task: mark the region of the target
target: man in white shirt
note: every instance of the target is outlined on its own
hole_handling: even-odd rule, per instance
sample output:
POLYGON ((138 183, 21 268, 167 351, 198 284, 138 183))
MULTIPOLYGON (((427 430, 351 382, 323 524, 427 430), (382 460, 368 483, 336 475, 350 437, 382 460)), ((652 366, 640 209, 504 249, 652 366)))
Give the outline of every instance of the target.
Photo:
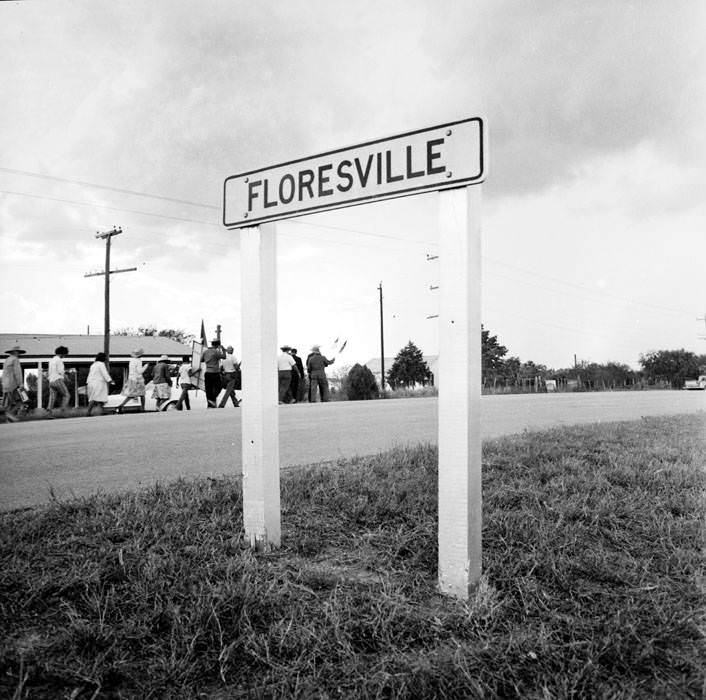
POLYGON ((60 346, 55 349, 55 356, 48 362, 48 372, 49 392, 48 411, 53 409, 57 396, 61 395, 61 403, 60 408, 63 409, 67 407, 70 400, 69 392, 65 380, 65 369, 63 360, 69 353, 68 349, 64 346, 60 346))
POLYGON ((285 397, 290 387, 292 371, 295 366, 295 362, 290 353, 290 346, 286 345, 281 347, 281 353, 278 357, 278 384, 279 404, 285 403, 285 397))
POLYGON ((239 402, 234 391, 241 389, 240 372, 240 366, 233 354, 233 346, 227 346, 225 358, 221 362, 221 368, 223 373, 226 386, 224 395, 219 404, 219 408, 224 408, 229 398, 232 400, 234 407, 239 407, 239 402))

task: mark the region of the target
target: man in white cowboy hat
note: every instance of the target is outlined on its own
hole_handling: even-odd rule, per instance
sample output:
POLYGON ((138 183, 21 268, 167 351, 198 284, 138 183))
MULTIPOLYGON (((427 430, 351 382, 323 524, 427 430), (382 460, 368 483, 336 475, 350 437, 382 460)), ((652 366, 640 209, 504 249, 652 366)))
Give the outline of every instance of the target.
POLYGON ((329 399, 329 386, 325 371, 325 367, 333 363, 335 359, 330 360, 321 354, 319 345, 314 345, 311 350, 306 362, 307 370, 309 377, 309 402, 316 402, 317 388, 322 402, 327 402, 329 399))
POLYGON ((9 356, 4 362, 2 374, 3 406, 4 406, 7 418, 13 421, 17 419, 14 413, 14 409, 21 401, 17 391, 23 386, 23 376, 19 356, 26 352, 18 345, 15 346, 4 352, 9 356))
POLYGON ((171 398, 171 394, 172 380, 170 374, 168 355, 164 354, 159 357, 154 369, 152 381, 154 386, 152 397, 156 399, 158 409, 167 401, 171 398))

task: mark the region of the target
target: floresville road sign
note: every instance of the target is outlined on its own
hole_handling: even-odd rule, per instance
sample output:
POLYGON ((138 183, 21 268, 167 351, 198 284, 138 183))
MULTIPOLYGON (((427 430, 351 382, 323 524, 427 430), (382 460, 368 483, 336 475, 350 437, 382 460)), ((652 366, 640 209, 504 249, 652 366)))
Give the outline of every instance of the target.
POLYGON ((231 176, 224 181, 223 223, 228 228, 239 228, 331 209, 367 203, 377 200, 420 194, 426 191, 454 188, 482 182, 484 178, 483 121, 479 118, 470 118, 374 141, 231 176))

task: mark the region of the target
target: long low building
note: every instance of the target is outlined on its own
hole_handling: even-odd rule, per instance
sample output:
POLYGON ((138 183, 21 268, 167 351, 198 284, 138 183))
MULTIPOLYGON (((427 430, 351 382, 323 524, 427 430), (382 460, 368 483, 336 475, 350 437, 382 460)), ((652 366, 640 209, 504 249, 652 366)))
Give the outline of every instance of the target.
MULTIPOLYGON (((42 395, 41 384, 43 380, 42 371, 47 369, 49 360, 55 355, 55 349, 60 346, 68 348, 70 354, 63 360, 67 370, 76 370, 76 382, 78 386, 84 385, 90 366, 93 362, 97 353, 103 351, 104 335, 16 334, 0 333, 0 353, 4 355, 13 347, 18 345, 26 352, 18 357, 26 379, 28 373, 37 375, 40 388, 38 394, 40 405, 42 395)), ((171 363, 179 363, 185 355, 191 355, 191 348, 170 338, 161 336, 134 336, 110 335, 110 360, 111 374, 119 374, 124 381, 131 354, 139 347, 145 352, 141 358, 144 363, 155 362, 162 355, 167 355, 171 363)))

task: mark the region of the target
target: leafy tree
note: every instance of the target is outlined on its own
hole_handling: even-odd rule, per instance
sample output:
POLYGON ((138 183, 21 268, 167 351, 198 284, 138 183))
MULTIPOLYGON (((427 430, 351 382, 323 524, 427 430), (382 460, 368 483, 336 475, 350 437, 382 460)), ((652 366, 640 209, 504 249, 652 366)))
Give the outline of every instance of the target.
POLYGON ((511 356, 504 360, 502 366, 500 373, 495 377, 503 383, 501 384, 512 386, 520 382, 522 364, 519 357, 511 356))
POLYGON ((350 370, 344 382, 344 390, 349 400, 365 400, 374 399, 379 397, 379 388, 372 372, 367 366, 356 363, 350 370))
POLYGON ((524 378, 533 378, 538 376, 545 379, 548 372, 547 366, 541 364, 536 364, 533 360, 529 360, 521 364, 520 372, 520 376, 524 378))
POLYGON ((406 346, 400 350, 387 374, 387 380, 389 385, 393 390, 399 387, 406 388, 419 384, 424 385, 431 382, 431 373, 426 362, 424 361, 422 351, 410 340, 406 346))
POLYGON ((193 334, 187 334, 185 330, 181 329, 164 329, 158 330, 156 326, 140 326, 137 330, 128 327, 119 329, 113 331, 113 335, 120 335, 125 336, 129 335, 140 336, 157 336, 170 338, 187 346, 197 337, 193 334))
POLYGON ((673 388, 680 388, 684 386, 685 379, 698 376, 700 367, 705 358, 683 348, 678 350, 667 350, 653 351, 640 356, 639 361, 647 378, 653 381, 668 380, 673 388))
POLYGON ((627 365, 613 362, 602 364, 592 363, 585 365, 582 371, 582 378, 589 383, 592 388, 612 388, 616 386, 624 386, 635 381, 636 375, 627 365))
POLYGON ((504 358, 507 353, 507 348, 499 344, 496 336, 491 336, 489 331, 481 327, 482 357, 482 374, 484 384, 495 383, 496 379, 504 376, 504 358))

